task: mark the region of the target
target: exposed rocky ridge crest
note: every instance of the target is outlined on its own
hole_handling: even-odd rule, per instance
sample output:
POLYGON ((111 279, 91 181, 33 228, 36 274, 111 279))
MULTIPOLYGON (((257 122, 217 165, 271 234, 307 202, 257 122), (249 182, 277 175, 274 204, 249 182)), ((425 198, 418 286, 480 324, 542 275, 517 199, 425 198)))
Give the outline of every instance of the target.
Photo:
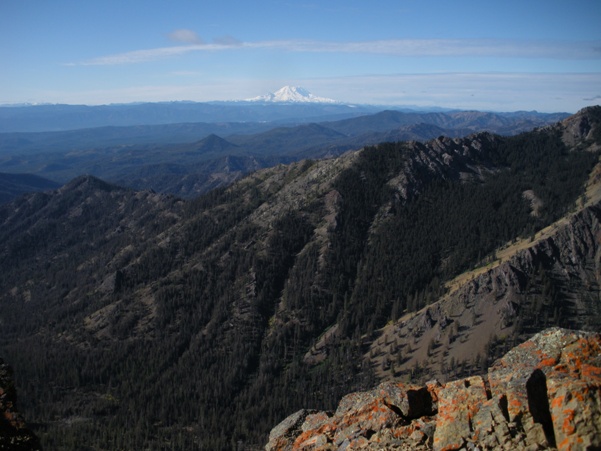
POLYGON ((489 153, 491 148, 500 141, 500 137, 484 132, 470 135, 464 138, 454 138, 442 137, 423 143, 414 141, 407 143, 408 151, 408 157, 401 173, 389 183, 396 189, 405 200, 409 200, 417 196, 428 182, 434 178, 445 180, 481 180, 485 174, 496 171, 489 159, 489 153))
POLYGON ((565 450, 598 449, 601 445, 601 334, 553 328, 542 332, 510 351, 489 368, 487 377, 473 376, 441 384, 434 380, 420 386, 398 382, 384 382, 373 390, 349 394, 341 400, 335 413, 301 410, 288 417, 272 430, 265 450, 313 450, 400 449, 447 451, 463 449, 554 449, 565 450))

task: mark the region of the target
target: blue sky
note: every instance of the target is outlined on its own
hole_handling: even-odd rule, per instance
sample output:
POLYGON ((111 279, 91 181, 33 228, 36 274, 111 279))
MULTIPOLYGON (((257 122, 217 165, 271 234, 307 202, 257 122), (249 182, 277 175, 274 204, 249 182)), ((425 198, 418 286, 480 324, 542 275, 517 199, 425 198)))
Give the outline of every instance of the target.
POLYGON ((430 106, 501 111, 528 110, 574 112, 585 106, 601 103, 601 0, 406 0, 369 2, 349 0, 250 1, 136 0, 0 0, 0 103, 36 102, 94 104, 181 100, 203 101, 244 99, 266 94, 286 85, 302 86, 316 95, 351 103, 430 106))

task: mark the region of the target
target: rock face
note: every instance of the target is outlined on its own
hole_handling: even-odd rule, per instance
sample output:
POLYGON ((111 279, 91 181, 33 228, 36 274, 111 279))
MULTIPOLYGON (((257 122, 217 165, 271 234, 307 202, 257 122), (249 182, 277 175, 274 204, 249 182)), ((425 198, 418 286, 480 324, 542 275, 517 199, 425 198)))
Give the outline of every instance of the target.
POLYGON ((324 450, 389 449, 447 451, 465 449, 492 449, 535 450, 539 449, 580 450, 601 449, 601 334, 553 328, 540 333, 510 351, 489 368, 487 377, 473 376, 443 384, 433 381, 421 386, 386 381, 371 391, 348 394, 341 400, 336 412, 300 411, 290 416, 272 430, 266 450, 324 450))
POLYGON ((26 426, 24 420, 16 409, 16 396, 10 367, 0 358, 0 450, 12 450, 19 451, 40 450, 41 448, 37 438, 26 426))

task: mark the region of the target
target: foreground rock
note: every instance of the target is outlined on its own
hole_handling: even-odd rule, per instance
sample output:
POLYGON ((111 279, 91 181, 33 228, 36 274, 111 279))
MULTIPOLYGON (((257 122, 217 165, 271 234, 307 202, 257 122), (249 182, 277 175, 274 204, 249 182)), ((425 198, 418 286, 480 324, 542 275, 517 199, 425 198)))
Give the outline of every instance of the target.
POLYGON ((16 394, 12 377, 12 372, 9 366, 0 358, 0 450, 28 451, 41 449, 38 439, 26 426, 23 418, 16 409, 16 394))
POLYGON ((335 412, 300 411, 290 416, 272 430, 266 450, 327 450, 386 449, 447 451, 465 449, 492 449, 537 450, 541 449, 580 450, 601 449, 601 335, 597 333, 578 332, 554 328, 540 333, 509 352, 489 369, 487 377, 475 376, 442 384, 434 381, 421 386, 387 382, 370 391, 349 394, 343 398, 335 412))

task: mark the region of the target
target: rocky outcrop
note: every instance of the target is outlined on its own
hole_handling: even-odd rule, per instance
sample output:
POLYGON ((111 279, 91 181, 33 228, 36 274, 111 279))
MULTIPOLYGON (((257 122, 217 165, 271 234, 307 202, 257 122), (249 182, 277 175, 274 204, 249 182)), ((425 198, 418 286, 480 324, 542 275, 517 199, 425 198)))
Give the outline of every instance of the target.
POLYGON ((16 393, 13 381, 11 368, 0 358, 0 450, 28 451, 41 449, 38 439, 26 426, 23 418, 16 409, 16 393))
POLYGON ((601 334, 553 328, 540 333, 510 351, 489 368, 487 377, 473 376, 443 384, 432 381, 422 386, 388 381, 369 391, 349 394, 341 400, 335 412, 298 411, 272 430, 266 450, 327 450, 386 449, 447 451, 465 449, 496 449, 535 450, 539 449, 580 450, 601 449, 601 334))
POLYGON ((584 142, 589 145, 590 150, 598 149, 599 145, 594 143, 595 139, 594 135, 595 131, 594 123, 601 113, 601 107, 597 106, 592 106, 580 110, 578 113, 567 118, 555 125, 549 127, 557 127, 562 134, 562 140, 569 146, 574 146, 584 142))

